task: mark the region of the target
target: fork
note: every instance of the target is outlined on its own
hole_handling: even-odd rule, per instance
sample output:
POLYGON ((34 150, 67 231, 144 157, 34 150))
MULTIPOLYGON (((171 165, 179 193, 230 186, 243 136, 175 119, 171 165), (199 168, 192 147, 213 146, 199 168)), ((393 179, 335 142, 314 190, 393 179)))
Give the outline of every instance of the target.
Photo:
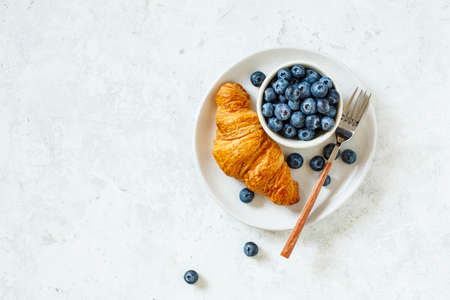
POLYGON ((352 138, 356 130, 358 125, 368 106, 371 94, 357 87, 354 91, 351 97, 344 107, 342 116, 338 126, 335 132, 336 138, 336 143, 315 186, 302 211, 299 218, 286 243, 281 253, 285 258, 288 258, 293 250, 300 234, 314 204, 327 176, 340 148, 341 144, 352 138), (354 98, 359 89, 359 92, 354 103, 352 104, 354 98))

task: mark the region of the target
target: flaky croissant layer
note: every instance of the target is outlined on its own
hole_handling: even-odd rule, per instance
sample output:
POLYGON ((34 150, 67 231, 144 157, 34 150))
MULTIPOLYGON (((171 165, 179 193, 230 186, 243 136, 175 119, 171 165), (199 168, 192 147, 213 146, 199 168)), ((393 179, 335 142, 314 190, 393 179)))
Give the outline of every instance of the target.
POLYGON ((274 204, 285 205, 290 205, 299 202, 298 184, 292 179, 290 170, 285 161, 280 147, 267 136, 259 122, 257 114, 251 109, 250 96, 238 83, 229 82, 222 85, 216 95, 217 110, 216 115, 217 130, 212 153, 219 167, 228 175, 243 181, 250 190, 267 195, 274 204))

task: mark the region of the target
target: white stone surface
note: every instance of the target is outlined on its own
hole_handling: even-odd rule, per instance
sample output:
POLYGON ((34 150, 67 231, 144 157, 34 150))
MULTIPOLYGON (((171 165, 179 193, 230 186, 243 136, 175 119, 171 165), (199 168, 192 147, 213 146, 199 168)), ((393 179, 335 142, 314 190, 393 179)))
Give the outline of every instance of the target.
POLYGON ((450 299, 450 198, 447 190, 450 180, 450 77, 450 10, 448 1, 236 1, 80 1, 9 0, 0 2, 0 299, 450 299), (377 95, 376 108, 379 125, 379 142, 375 162, 364 184, 341 210, 319 223, 305 228, 299 246, 289 261, 278 255, 288 233, 263 232, 240 223, 223 212, 211 198, 196 171, 192 141, 195 115, 209 86, 226 67, 255 51, 280 46, 302 47, 334 56, 355 71, 377 95), (261 254, 255 260, 244 257, 241 248, 248 239, 260 244, 261 254), (184 271, 190 268, 198 270, 201 277, 199 284, 189 287, 182 279, 184 271))

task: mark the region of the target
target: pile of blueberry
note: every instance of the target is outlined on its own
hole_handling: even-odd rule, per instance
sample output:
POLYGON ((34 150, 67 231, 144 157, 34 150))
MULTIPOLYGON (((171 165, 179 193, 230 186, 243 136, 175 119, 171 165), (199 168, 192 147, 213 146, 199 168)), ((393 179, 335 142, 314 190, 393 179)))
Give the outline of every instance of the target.
MULTIPOLYGON (((334 127, 339 95, 334 88, 332 80, 328 77, 320 75, 317 71, 310 69, 306 69, 301 65, 294 65, 289 68, 283 68, 278 71, 276 77, 272 79, 271 83, 264 91, 264 101, 262 107, 262 113, 265 118, 270 130, 280 134, 284 137, 292 139, 297 139, 305 141, 311 140, 322 132, 329 131, 334 127)), ((265 75, 261 71, 256 71, 249 77, 253 85, 259 87, 265 79, 265 75)))

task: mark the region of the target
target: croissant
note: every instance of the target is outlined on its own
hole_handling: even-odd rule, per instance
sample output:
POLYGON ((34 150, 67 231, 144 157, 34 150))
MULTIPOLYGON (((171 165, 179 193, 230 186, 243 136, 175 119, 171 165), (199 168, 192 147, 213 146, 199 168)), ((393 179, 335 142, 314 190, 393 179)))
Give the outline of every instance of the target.
POLYGON ((292 178, 280 147, 267 136, 259 122, 257 114, 251 108, 250 97, 243 87, 236 83, 229 82, 222 85, 216 95, 217 108, 216 113, 216 120, 217 128, 212 153, 217 163, 227 176, 231 176, 243 181, 250 190, 267 195, 273 203, 280 205, 289 205, 299 202, 298 184, 292 178))

